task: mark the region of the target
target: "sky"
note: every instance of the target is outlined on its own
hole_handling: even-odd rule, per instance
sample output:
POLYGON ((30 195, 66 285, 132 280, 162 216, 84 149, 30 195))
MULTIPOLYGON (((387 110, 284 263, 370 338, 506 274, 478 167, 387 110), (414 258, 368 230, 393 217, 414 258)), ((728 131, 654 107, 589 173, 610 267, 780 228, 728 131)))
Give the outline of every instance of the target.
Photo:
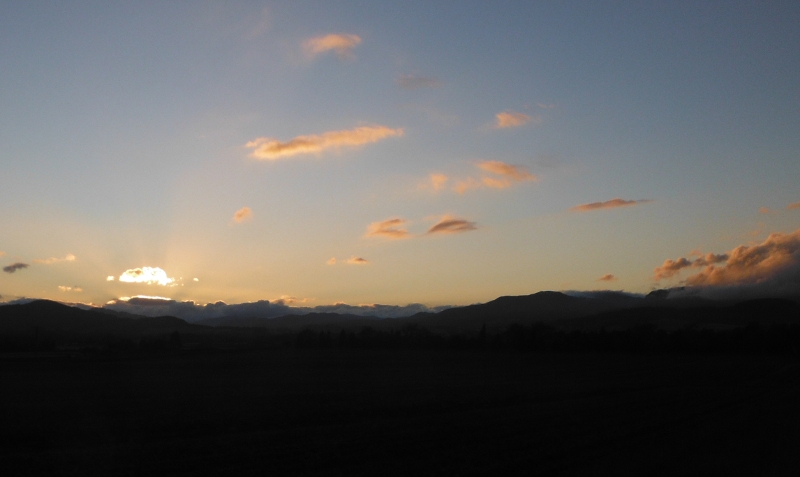
POLYGON ((100 305, 136 297, 160 297, 199 304, 267 301, 306 307, 338 304, 462 305, 545 290, 620 290, 642 294, 658 288, 800 282, 800 5, 796 1, 664 2, 333 2, 29 2, 0 2, 0 302, 27 297, 100 305))

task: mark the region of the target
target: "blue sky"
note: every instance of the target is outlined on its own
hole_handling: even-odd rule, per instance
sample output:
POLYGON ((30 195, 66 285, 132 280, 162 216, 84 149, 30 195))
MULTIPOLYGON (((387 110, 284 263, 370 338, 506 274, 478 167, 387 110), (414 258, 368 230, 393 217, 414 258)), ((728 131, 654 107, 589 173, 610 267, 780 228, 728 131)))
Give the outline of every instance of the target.
POLYGON ((2 301, 27 296, 98 304, 122 297, 145 295, 200 302, 274 300, 316 305, 337 303, 464 304, 543 290, 620 289, 637 293, 679 284, 699 268, 657 281, 653 271, 666 260, 765 244, 771 233, 793 234, 800 226, 798 177, 800 172, 800 6, 795 2, 558 2, 265 2, 207 3, 7 2, 0 5, 0 159, 4 179, 0 194, 0 263, 29 265, 0 275, 2 301), (311 141, 317 151, 258 158, 256 142, 289 147, 311 141), (120 281, 126 271, 162 269, 170 284, 120 281), (441 233, 432 230, 448 219, 463 226, 441 233), (407 234, 369 233, 390 228, 407 234), (395 227, 378 225, 396 218, 395 227), (606 207, 579 208, 595 202, 606 207))

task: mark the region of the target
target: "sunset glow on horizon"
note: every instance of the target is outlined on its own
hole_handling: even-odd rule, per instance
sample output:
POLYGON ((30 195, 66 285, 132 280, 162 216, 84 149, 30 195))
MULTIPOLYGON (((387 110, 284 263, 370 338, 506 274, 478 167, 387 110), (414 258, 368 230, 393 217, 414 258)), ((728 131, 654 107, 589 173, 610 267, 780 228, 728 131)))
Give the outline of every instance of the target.
POLYGON ((15 2, 0 7, 0 162, 5 179, 0 195, 0 303, 33 297, 96 305, 171 301, 201 304, 273 303, 308 307, 337 304, 464 305, 545 290, 618 290, 642 295, 654 289, 683 286, 732 288, 743 286, 800 293, 800 9, 797 2, 743 3, 594 4, 590 3, 268 2, 226 4, 120 4, 15 2))

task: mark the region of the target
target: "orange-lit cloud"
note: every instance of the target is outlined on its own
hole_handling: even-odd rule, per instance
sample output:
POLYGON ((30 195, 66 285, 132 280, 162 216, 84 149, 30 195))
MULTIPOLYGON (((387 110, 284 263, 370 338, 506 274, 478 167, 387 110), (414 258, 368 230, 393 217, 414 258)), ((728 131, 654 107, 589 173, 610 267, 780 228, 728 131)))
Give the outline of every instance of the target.
POLYGON ((584 212, 605 209, 633 206, 651 202, 653 201, 648 199, 640 200, 624 200, 620 198, 616 198, 611 200, 603 202, 598 202, 583 204, 571 208, 568 210, 575 212, 584 212))
POLYGON ((321 54, 332 51, 341 59, 349 59, 353 58, 353 51, 356 46, 360 44, 362 40, 358 35, 350 34, 330 34, 322 36, 308 39, 303 42, 302 47, 305 53, 309 58, 313 58, 321 54))
POLYGON ((406 219, 394 218, 383 221, 371 223, 367 228, 366 237, 385 237, 393 239, 399 239, 408 238, 410 235, 408 231, 400 227, 408 221, 406 219))
POLYGON ((335 257, 331 257, 330 259, 326 261, 326 264, 329 265, 335 265, 337 261, 335 257))
POLYGON ((112 275, 108 275, 110 276, 107 276, 106 281, 114 281, 115 279, 116 278, 112 275))
POLYGON ((58 289, 63 292, 81 292, 83 291, 81 287, 77 286, 58 286, 58 289))
POLYGON ((347 259, 346 263, 354 265, 364 265, 369 263, 369 261, 365 259, 360 257, 352 256, 351 258, 347 259))
POLYGON ((119 278, 119 282, 134 283, 157 284, 163 286, 176 286, 175 279, 168 277, 167 273, 162 269, 157 267, 143 267, 139 268, 126 270, 119 278))
POLYGON ((709 264, 701 271, 688 277, 685 282, 689 285, 728 285, 755 284, 776 278, 780 275, 792 275, 796 281, 800 278, 800 229, 789 234, 777 233, 770 234, 761 244, 750 246, 739 246, 725 254, 727 259, 723 267, 709 264))
POLYGON ((478 162, 477 167, 487 172, 502 176, 511 180, 519 182, 528 181, 533 181, 537 180, 537 177, 529 172, 524 166, 508 164, 500 161, 492 160, 488 161, 478 162))
POLYGON ((3 271, 7 273, 14 273, 18 270, 24 269, 29 267, 29 265, 25 263, 19 262, 17 262, 10 265, 3 267, 3 271))
POLYGON ((466 191, 479 188, 482 186, 482 182, 470 177, 462 180, 458 180, 453 187, 453 190, 460 194, 464 194, 466 191))
POLYGON ((57 258, 53 257, 46 259, 35 259, 33 262, 37 264, 45 264, 47 265, 65 261, 70 262, 75 261, 76 257, 72 254, 68 254, 63 258, 57 258))
POLYGON ((618 278, 612 274, 606 274, 596 280, 598 281, 609 282, 616 281, 619 279, 618 278))
POLYGON ((447 234, 467 232, 477 229, 476 223, 467 220, 445 215, 440 221, 435 224, 428 230, 427 234, 447 234))
POLYGON ((237 223, 241 223, 248 220, 252 218, 252 210, 248 207, 243 207, 235 212, 233 217, 233 221, 237 223))
POLYGON ((709 253, 705 255, 700 254, 698 258, 694 260, 689 260, 682 257, 676 260, 666 259, 663 264, 654 270, 654 279, 659 280, 673 277, 679 273, 682 269, 689 268, 699 268, 723 262, 729 258, 727 254, 717 254, 709 253))
POLYGON ((506 111, 495 114, 495 129, 519 127, 532 121, 536 124, 542 123, 542 118, 538 116, 535 117, 522 113, 510 111, 506 111))
POLYGON ((666 269, 663 265, 655 269, 656 280, 673 276, 681 268, 691 267, 702 269, 686 278, 685 284, 695 286, 712 285, 716 286, 749 285, 757 284, 788 277, 800 284, 800 229, 788 234, 778 233, 770 234, 762 243, 750 246, 741 245, 726 253, 717 255, 708 254, 687 265, 688 260, 666 261, 665 265, 672 265, 666 269), (674 265, 680 261, 680 266, 674 265), (716 265, 723 262, 723 265, 716 265))
POLYGON ((760 207, 758 211, 760 212, 758 213, 769 215, 775 214, 776 212, 766 207, 760 207))
POLYGON ((489 188, 504 189, 510 187, 516 183, 528 181, 537 181, 537 177, 529 172, 525 166, 508 164, 501 161, 490 160, 478 162, 475 166, 483 171, 500 177, 489 176, 485 176, 479 179, 472 177, 456 180, 452 188, 456 193, 463 194, 470 190, 488 187, 489 188))
POLYGON ((438 173, 430 173, 430 180, 432 188, 437 191, 443 189, 448 180, 448 178, 446 175, 438 173))
POLYGON ((800 209, 800 202, 796 202, 794 203, 790 204, 785 208, 788 210, 800 209))
POLYGON ((327 150, 345 147, 356 148, 362 145, 376 142, 389 137, 404 136, 403 128, 394 129, 376 124, 375 126, 364 126, 349 130, 331 131, 318 135, 312 135, 298 136, 287 142, 281 142, 275 139, 261 137, 247 143, 246 147, 254 150, 249 156, 261 160, 273 160, 303 154, 319 154, 327 150))
POLYGON ((407 89, 432 88, 440 87, 440 83, 438 79, 429 77, 423 77, 412 75, 404 75, 399 77, 396 82, 400 88, 407 89))
POLYGON ((4 251, 0 251, 0 257, 4 256, 5 254, 5 252, 4 251))

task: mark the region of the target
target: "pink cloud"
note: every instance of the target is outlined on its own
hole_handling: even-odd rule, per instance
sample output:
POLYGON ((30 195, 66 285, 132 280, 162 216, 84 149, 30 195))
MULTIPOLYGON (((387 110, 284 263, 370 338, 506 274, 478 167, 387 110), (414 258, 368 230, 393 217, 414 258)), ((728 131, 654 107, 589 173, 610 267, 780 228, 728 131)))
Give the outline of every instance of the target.
POLYGON ((440 221, 435 224, 428 230, 427 234, 448 234, 468 232, 477 229, 476 223, 467 220, 445 215, 440 221))
POLYGON ((243 207, 234 213, 233 220, 237 223, 241 223, 252 218, 252 210, 248 207, 243 207))
POLYGON ((311 38, 304 41, 302 45, 304 51, 309 58, 313 58, 321 54, 332 51, 341 59, 351 59, 354 57, 353 52, 356 46, 360 44, 362 40, 358 35, 350 34, 330 34, 322 36, 311 38))

